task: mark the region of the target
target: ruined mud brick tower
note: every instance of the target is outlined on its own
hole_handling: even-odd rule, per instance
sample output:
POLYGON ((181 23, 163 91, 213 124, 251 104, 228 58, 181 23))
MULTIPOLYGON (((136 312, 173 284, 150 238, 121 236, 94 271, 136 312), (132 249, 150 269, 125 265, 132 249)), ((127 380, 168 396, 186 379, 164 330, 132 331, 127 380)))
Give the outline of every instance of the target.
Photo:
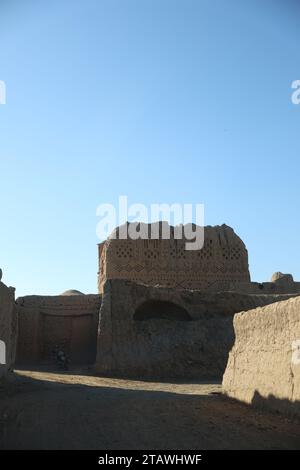
MULTIPOLYGON (((170 239, 164 239, 160 237, 156 239, 118 239, 118 228, 116 233, 98 246, 99 254, 98 289, 102 294, 105 281, 111 279, 124 279, 147 285, 169 287, 178 289, 207 290, 215 291, 226 290, 240 282, 250 282, 247 250, 243 242, 230 226, 224 225, 220 226, 204 226, 204 247, 199 250, 186 250, 186 238, 178 239, 174 238, 174 227, 170 227, 170 239)), ((147 227, 151 229, 151 223, 147 227)))

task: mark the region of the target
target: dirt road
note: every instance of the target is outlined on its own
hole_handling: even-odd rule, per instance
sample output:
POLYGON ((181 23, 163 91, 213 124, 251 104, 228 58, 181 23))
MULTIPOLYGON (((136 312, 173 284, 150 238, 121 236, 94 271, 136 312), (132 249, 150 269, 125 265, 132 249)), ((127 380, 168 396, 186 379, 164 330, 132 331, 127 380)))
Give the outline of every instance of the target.
POLYGON ((300 424, 277 415, 261 412, 225 398, 220 394, 221 389, 219 384, 144 382, 93 377, 88 375, 43 372, 17 371, 11 384, 0 389, 0 449, 96 449, 100 450, 137 449, 300 449, 300 424))

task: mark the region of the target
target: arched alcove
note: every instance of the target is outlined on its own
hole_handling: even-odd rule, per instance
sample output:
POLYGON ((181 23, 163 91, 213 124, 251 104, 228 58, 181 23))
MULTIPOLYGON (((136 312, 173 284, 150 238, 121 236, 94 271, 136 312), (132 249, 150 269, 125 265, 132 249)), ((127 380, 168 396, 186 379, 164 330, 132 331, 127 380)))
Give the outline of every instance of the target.
POLYGON ((169 301, 155 300, 148 300, 141 304, 136 310, 133 317, 135 321, 144 321, 148 320, 159 319, 175 321, 191 321, 192 319, 188 312, 182 307, 174 303, 169 301))

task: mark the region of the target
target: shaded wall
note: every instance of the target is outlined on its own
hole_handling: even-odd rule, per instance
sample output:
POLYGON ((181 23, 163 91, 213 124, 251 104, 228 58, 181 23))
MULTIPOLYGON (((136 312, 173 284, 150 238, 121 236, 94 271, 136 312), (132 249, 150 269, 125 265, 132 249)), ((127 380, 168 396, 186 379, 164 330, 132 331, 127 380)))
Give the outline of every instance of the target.
POLYGON ((228 363, 223 380, 223 389, 227 395, 247 403, 300 416, 300 296, 259 308, 246 312, 237 313, 234 318, 235 343, 230 353, 228 363))
MULTIPOLYGON (((14 289, 8 287, 0 281, 0 341, 5 342, 5 360, 6 364, 0 364, 0 380, 7 375, 14 365, 16 348, 17 328, 17 314, 14 296, 14 289)), ((3 342, 0 347, 2 348, 1 353, 1 359, 3 355, 3 342)))
POLYGON ((55 353, 62 350, 70 364, 90 364, 95 362, 99 311, 102 297, 95 295, 71 295, 69 296, 28 296, 17 299, 19 322, 19 331, 17 351, 17 364, 50 364, 55 362, 55 353))
POLYGON ((232 321, 235 312, 270 303, 287 296, 259 296, 226 292, 212 293, 151 287, 122 280, 106 281, 100 313, 98 344, 96 367, 96 373, 123 376, 167 378, 171 377, 190 378, 221 378, 226 366, 229 352, 233 344, 234 336, 232 321))

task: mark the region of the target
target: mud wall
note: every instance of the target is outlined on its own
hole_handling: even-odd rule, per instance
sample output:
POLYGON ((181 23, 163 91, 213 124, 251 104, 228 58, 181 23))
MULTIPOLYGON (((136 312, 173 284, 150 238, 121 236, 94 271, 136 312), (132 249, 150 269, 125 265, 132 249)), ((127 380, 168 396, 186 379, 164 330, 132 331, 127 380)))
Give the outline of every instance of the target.
POLYGON ((237 282, 231 283, 228 288, 228 290, 234 292, 238 292, 252 294, 264 294, 268 295, 279 294, 300 294, 300 283, 294 281, 288 284, 283 284, 276 282, 265 282, 261 283, 253 282, 245 282, 241 283, 237 282))
POLYGON ((95 362, 99 312, 102 297, 96 295, 74 295, 69 296, 28 296, 17 299, 19 323, 19 330, 17 350, 17 364, 52 364, 55 360, 56 351, 62 351, 67 358, 70 364, 87 364, 95 362))
POLYGON ((158 227, 162 230, 162 225, 154 224, 141 224, 149 235, 149 239, 118 239, 119 232, 124 226, 118 228, 107 241, 99 245, 99 276, 98 280, 99 292, 102 293, 105 282, 110 279, 124 279, 155 286, 203 290, 209 289, 213 291, 227 290, 231 282, 250 282, 250 276, 248 266, 248 254, 245 245, 232 228, 225 225, 212 227, 208 226, 204 228, 204 247, 199 250, 186 250, 187 238, 175 239, 174 228, 165 223, 164 227, 170 228, 170 239, 163 239, 160 232, 160 238, 150 239, 153 227, 158 227))
POLYGON ((101 374, 138 377, 177 378, 221 378, 226 366, 229 352, 234 342, 233 323, 233 313, 273 302, 287 296, 264 296, 233 293, 212 293, 151 287, 122 280, 106 281, 100 313, 96 373, 101 374))
POLYGON ((0 342, 1 340, 0 349, 1 347, 0 356, 0 380, 5 377, 12 368, 14 364, 16 348, 17 328, 17 315, 14 296, 14 289, 8 287, 0 281, 0 342))
POLYGON ((223 389, 227 395, 250 404, 300 416, 300 296, 259 308, 246 312, 237 313, 234 318, 235 343, 230 353, 227 367, 223 379, 223 389))

